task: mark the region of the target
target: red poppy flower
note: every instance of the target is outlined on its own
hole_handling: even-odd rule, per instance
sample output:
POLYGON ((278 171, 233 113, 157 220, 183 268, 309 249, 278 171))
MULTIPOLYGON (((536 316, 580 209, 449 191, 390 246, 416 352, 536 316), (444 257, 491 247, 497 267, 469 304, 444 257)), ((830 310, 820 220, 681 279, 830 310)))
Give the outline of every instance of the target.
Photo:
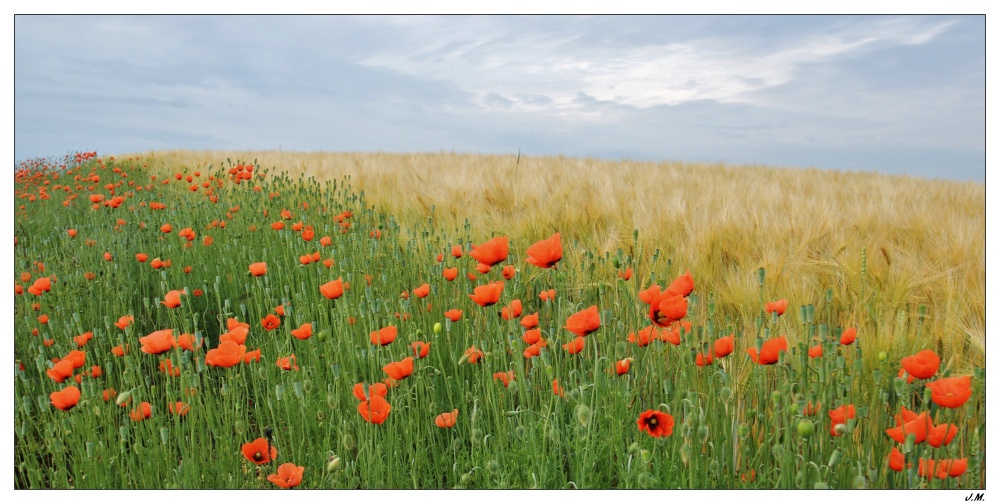
POLYGON ((312 324, 310 323, 304 323, 298 328, 290 331, 293 336, 301 340, 305 340, 311 337, 313 333, 312 324))
POLYGON ((505 320, 510 320, 516 318, 520 316, 523 310, 522 304, 519 299, 515 299, 507 306, 502 308, 500 313, 501 317, 505 320))
POLYGON ((165 330, 156 331, 144 337, 139 338, 140 343, 142 344, 141 351, 150 354, 160 354, 168 351, 174 347, 176 343, 172 333, 172 329, 163 329, 165 330))
POLYGON ((221 335, 219 339, 220 343, 226 341, 231 341, 239 345, 244 344, 249 332, 248 327, 238 326, 221 335))
POLYGON ((853 327, 845 329, 843 332, 840 339, 840 345, 849 345, 855 342, 857 335, 857 329, 853 327))
POLYGON ((250 273, 254 276, 263 276, 267 272, 267 267, 265 262, 259 262, 250 264, 249 269, 250 273))
POLYGON ((491 239, 475 248, 468 254, 480 263, 488 266, 492 266, 506 260, 509 252, 509 241, 507 236, 502 236, 491 239))
POLYGON ((159 367, 160 370, 169 376, 179 376, 181 372, 180 368, 173 365, 170 359, 166 359, 160 362, 159 367))
POLYGON ((413 353, 415 357, 420 358, 426 358, 429 353, 430 344, 422 341, 414 341, 410 346, 413 353))
POLYGON ((151 418, 152 414, 152 407, 150 403, 146 402, 142 402, 139 406, 130 413, 130 418, 134 421, 140 422, 146 419, 151 418))
POLYGON ((763 344, 759 357, 758 357, 756 348, 751 348, 747 350, 753 362, 763 365, 770 365, 778 362, 780 352, 787 351, 788 347, 787 339, 784 335, 770 339, 763 344))
POLYGON ((148 259, 148 255, 144 253, 138 253, 135 255, 137 260, 141 263, 145 263, 148 259))
POLYGON ((80 390, 75 386, 69 386, 50 394, 50 403, 55 407, 64 411, 68 411, 77 405, 81 396, 80 390))
POLYGON ((724 357, 734 351, 734 347, 735 339, 733 333, 731 335, 717 339, 714 343, 713 347, 716 358, 724 357))
POLYGON ((377 395, 372 395, 369 399, 360 403, 358 407, 358 412, 368 423, 381 424, 385 421, 391 409, 391 405, 381 396, 377 395))
POLYGON ((540 339, 532 344, 523 351, 523 356, 529 359, 536 356, 540 355, 541 348, 547 347, 547 343, 544 339, 540 339))
POLYGON ((510 371, 506 372, 498 372, 493 374, 494 381, 501 381, 505 388, 508 387, 510 382, 515 380, 516 378, 514 371, 510 371))
POLYGON ((765 312, 769 313, 776 312, 780 316, 784 314, 787 308, 788 304, 788 300, 786 299, 770 302, 765 303, 765 312))
POLYGON ((697 366, 701 367, 711 365, 714 359, 713 358, 712 353, 707 354, 700 352, 697 353, 695 362, 697 366))
POLYGON ((619 270, 618 275, 622 280, 627 281, 631 279, 633 275, 633 271, 631 267, 627 267, 625 271, 620 271, 619 270))
POLYGON ((274 313, 281 317, 282 317, 286 316, 285 311, 285 306, 286 305, 282 304, 277 306, 273 309, 274 313))
POLYGON ((821 406, 821 402, 817 402, 814 407, 812 402, 807 402, 807 403, 803 410, 803 416, 811 416, 820 410, 821 406))
POLYGON ((294 354, 289 355, 291 356, 285 357, 279 357, 276 362, 276 366, 284 370, 290 370, 299 371, 299 368, 296 363, 296 358, 294 354))
POLYGON ((929 445, 936 448, 946 445, 951 442, 958 431, 958 427, 954 424, 939 424, 928 429, 926 440, 929 445))
POLYGON ((564 387, 561 386, 558 381, 558 378, 553 379, 552 386, 553 394, 560 397, 565 397, 565 392, 564 387))
POLYGON ((484 307, 490 306, 498 302, 504 287, 504 283, 500 281, 496 281, 489 284, 476 287, 473 294, 469 296, 472 300, 481 306, 484 307))
POLYGON ((261 320, 261 324, 266 330, 270 331, 276 328, 280 325, 280 319, 274 314, 268 314, 265 318, 261 320))
POLYGON ((840 434, 836 429, 837 426, 842 424, 846 425, 848 419, 855 418, 856 412, 855 406, 852 403, 829 411, 829 415, 831 420, 830 432, 832 436, 839 436, 840 434))
POLYGON ((536 343, 541 340, 541 331, 538 329, 531 329, 526 331, 522 336, 522 340, 527 344, 532 345, 536 343))
POLYGON ((167 224, 162 225, 160 229, 161 232, 166 234, 172 232, 172 228, 173 229, 171 224, 167 223, 167 224))
POLYGON ((246 349, 245 345, 238 345, 232 341, 221 341, 217 348, 207 351, 205 357, 205 364, 210 366, 223 367, 231 367, 241 362, 246 354, 246 349))
POLYGON ((278 454, 276 447, 270 445, 267 439, 258 437, 255 441, 249 442, 243 444, 241 450, 246 459, 255 464, 260 465, 268 463, 277 458, 278 454))
POLYGON ((482 351, 477 349, 474 345, 464 352, 463 357, 466 358, 469 363, 475 364, 479 362, 485 355, 482 351))
POLYGON ((971 387, 971 376, 966 375, 957 377, 942 378, 926 384, 927 388, 931 389, 931 398, 934 403, 942 407, 949 408, 957 408, 963 405, 970 397, 972 392, 971 387))
POLYGON ((375 383, 368 386, 368 395, 365 394, 365 383, 356 383, 352 390, 355 397, 360 401, 366 401, 372 396, 377 396, 386 397, 388 392, 387 386, 383 383, 375 383))
POLYGON ((267 475, 267 480, 282 488, 291 488, 299 486, 302 482, 302 474, 305 473, 306 468, 302 466, 298 466, 290 462, 278 466, 278 473, 267 475))
POLYGON ((656 324, 662 327, 666 327, 672 323, 685 317, 687 312, 688 304, 687 298, 680 295, 672 294, 668 291, 655 298, 650 306, 650 319, 656 324))
POLYGON ((370 337, 371 343, 383 346, 390 344, 397 337, 398 331, 395 326, 389 326, 370 333, 370 337))
POLYGON ((571 354, 576 354, 582 351, 585 345, 586 340, 583 336, 578 336, 573 340, 568 343, 562 345, 562 348, 571 354))
POLYGON ((441 272, 446 280, 451 281, 456 280, 458 273, 458 268, 446 268, 441 272))
POLYGON ((600 325, 600 318, 597 306, 595 305, 572 315, 567 319, 565 328, 579 337, 583 337, 599 329, 600 325))
POLYGON ((190 333, 185 333, 177 337, 177 345, 187 351, 193 352, 195 348, 195 343, 194 335, 190 333))
POLYGON ((114 324, 118 329, 124 330, 128 326, 134 321, 134 317, 130 315, 126 315, 119 318, 118 321, 114 324))
POLYGON ((560 237, 560 233, 556 233, 549 238, 538 242, 532 245, 526 250, 527 262, 541 268, 551 268, 562 259, 563 251, 560 237))
POLYGON ((809 348, 807 352, 810 358, 817 358, 822 357, 823 353, 823 349, 822 344, 818 344, 809 348))
POLYGON ((185 416, 190 410, 190 406, 186 403, 179 401, 168 403, 168 409, 170 412, 179 416, 185 416))
POLYGON ((391 378, 395 380, 399 380, 411 376, 413 369, 413 357, 407 357, 400 361, 390 363, 383 367, 383 371, 391 378))
POLYGON ((48 323, 49 319, 49 317, 45 314, 41 314, 37 319, 39 323, 44 325, 48 323))
POLYGON ((551 289, 546 291, 542 291, 539 295, 539 298, 543 301, 555 300, 556 295, 556 289, 551 289))
POLYGON ((675 279, 667 288, 665 292, 671 295, 678 295, 686 298, 694 289, 694 282, 690 271, 687 271, 675 279))
POLYGON ((632 360, 631 358, 627 358, 618 361, 617 360, 615 364, 616 374, 620 376, 628 372, 630 368, 630 365, 632 360))
POLYGON ((46 371, 46 374, 56 382, 61 383, 65 381, 65 379, 71 377, 74 371, 73 363, 67 359, 62 359, 51 368, 46 371))
POLYGON ((520 324, 527 329, 532 329, 538 326, 538 313, 537 312, 525 316, 520 320, 520 324))
POLYGON ((453 322, 457 322, 461 318, 463 314, 463 310, 452 309, 444 312, 444 316, 453 322))
POLYGON ((167 293, 164 297, 164 299, 161 303, 169 308, 176 308, 181 306, 180 295, 184 292, 177 290, 172 290, 167 293))
POLYGON ((455 409, 450 412, 443 413, 439 415, 435 418, 435 423, 438 427, 443 428, 451 428, 455 425, 458 413, 458 409, 455 409))
POLYGON ((637 332, 630 333, 626 339, 630 342, 635 343, 640 347, 648 346, 653 341, 660 339, 665 339, 662 333, 668 332, 653 325, 650 325, 637 332))
POLYGON ((941 362, 940 357, 933 351, 928 349, 918 352, 911 356, 901 359, 901 364, 904 370, 911 376, 921 379, 926 379, 930 378, 936 374, 941 362))
POLYGON ((456 258, 461 258, 463 255, 462 246, 460 245, 454 245, 452 248, 452 256, 456 258))
POLYGON ((908 434, 914 434, 915 438, 914 443, 918 444, 926 440, 928 431, 932 426, 932 421, 927 412, 923 412, 918 415, 903 408, 903 412, 902 419, 898 418, 896 427, 888 429, 884 432, 899 443, 904 443, 908 434))
POLYGON ((889 457, 889 468, 895 471, 900 472, 904 470, 905 462, 905 458, 904 453, 900 452, 898 448, 894 446, 891 451, 889 457))
POLYGON ((516 274, 516 269, 512 265, 508 265, 503 267, 502 272, 502 276, 507 280, 513 279, 516 274))
POLYGON ((74 337, 74 341, 78 347, 82 347, 89 341, 93 338, 93 332, 89 331, 74 337))
POLYGON ((128 345, 119 345, 112 348, 112 353, 117 356, 120 357, 124 356, 128 351, 128 345))
POLYGON ((430 292, 430 285, 426 283, 418 287, 413 290, 413 294, 419 298, 424 298, 428 296, 430 292))
POLYGON ((640 431, 644 431, 653 437, 663 437, 671 435, 674 424, 674 420, 671 414, 656 410, 647 410, 641 413, 637 420, 637 424, 640 431))
POLYGON ((243 355, 242 359, 244 364, 249 364, 252 362, 260 362, 262 357, 260 348, 252 351, 246 351, 243 355))
POLYGON ((69 229, 68 228, 67 233, 71 238, 75 238, 77 235, 77 230, 75 229, 69 229))
POLYGON ((487 264, 481 263, 477 263, 476 269, 479 273, 484 274, 486 274, 490 272, 491 268, 491 266, 487 264))
POLYGON ((336 299, 342 296, 344 292, 343 282, 342 278, 340 278, 327 282, 319 287, 321 293, 328 299, 336 299))

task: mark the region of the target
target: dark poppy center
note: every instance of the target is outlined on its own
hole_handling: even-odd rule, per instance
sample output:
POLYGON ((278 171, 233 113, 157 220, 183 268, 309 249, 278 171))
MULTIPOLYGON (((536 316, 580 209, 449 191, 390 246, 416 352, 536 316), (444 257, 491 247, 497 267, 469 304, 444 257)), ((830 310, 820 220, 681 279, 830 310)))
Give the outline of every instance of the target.
POLYGON ((651 426, 656 426, 658 422, 656 417, 652 417, 647 420, 647 424, 651 426))
POLYGON ((255 453, 253 458, 254 458, 255 461, 259 461, 263 459, 263 454, 259 451, 255 453))

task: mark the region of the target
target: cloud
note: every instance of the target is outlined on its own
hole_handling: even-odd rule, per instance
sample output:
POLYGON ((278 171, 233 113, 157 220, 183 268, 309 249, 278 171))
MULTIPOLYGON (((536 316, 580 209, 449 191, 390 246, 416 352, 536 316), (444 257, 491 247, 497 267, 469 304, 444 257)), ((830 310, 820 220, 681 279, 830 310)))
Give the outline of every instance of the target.
MULTIPOLYGON (((812 33, 800 33, 780 46, 764 49, 743 47, 739 36, 714 35, 697 39, 640 43, 629 46, 596 44, 567 29, 574 19, 557 19, 550 30, 537 32, 537 18, 522 28, 520 23, 477 18, 462 23, 436 18, 407 18, 391 21, 405 27, 408 50, 378 52, 359 61, 364 65, 382 68, 426 80, 445 81, 478 97, 481 105, 488 107, 498 94, 512 100, 514 107, 503 107, 513 111, 538 111, 537 105, 510 98, 526 94, 547 96, 546 108, 562 116, 569 109, 581 108, 580 93, 598 100, 642 109, 701 100, 713 100, 725 103, 752 103, 758 91, 790 83, 802 66, 831 61, 839 57, 893 45, 926 44, 956 24, 955 20, 924 21, 912 18, 868 20, 862 17, 847 25, 812 33)), ((604 28, 613 31, 615 22, 627 25, 628 19, 601 19, 604 28)))

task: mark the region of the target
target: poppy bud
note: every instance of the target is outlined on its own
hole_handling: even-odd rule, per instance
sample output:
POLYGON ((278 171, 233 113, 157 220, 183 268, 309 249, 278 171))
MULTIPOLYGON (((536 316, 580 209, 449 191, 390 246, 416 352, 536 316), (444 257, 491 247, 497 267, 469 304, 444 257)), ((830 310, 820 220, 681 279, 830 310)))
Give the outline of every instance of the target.
POLYGON ((780 444, 773 444, 771 450, 773 459, 780 459, 783 457, 784 447, 780 444))
POLYGON ((591 419, 592 413, 590 407, 584 404, 580 404, 575 408, 575 413, 578 420, 582 426, 587 427, 591 419))
POLYGON ((813 423, 808 419, 804 419, 799 422, 797 426, 798 433, 802 437, 809 437, 815 432, 815 427, 813 423))
POLYGON ((741 423, 738 427, 738 433, 740 437, 745 439, 747 436, 749 432, 749 426, 745 423, 741 423))
POLYGON ((628 448, 627 452, 631 455, 635 456, 639 451, 639 446, 637 442, 633 442, 628 448))
POLYGON ((499 463, 495 460, 491 460, 487 462, 486 467, 491 473, 496 473, 499 469, 499 463))
POLYGON ((884 351, 880 351, 878 354, 878 359, 880 362, 884 362, 888 359, 888 354, 884 351))
POLYGON ((853 482, 854 488, 859 490, 867 488, 867 481, 863 475, 859 474, 854 478, 853 482))
POLYGON ((841 456, 841 450, 838 448, 833 451, 827 465, 829 467, 830 467, 834 466, 839 460, 841 456))
POLYGON ((331 455, 329 459, 328 463, 326 467, 327 472, 334 472, 339 470, 341 466, 341 459, 335 455, 331 455))
POLYGON ((440 333, 442 329, 442 323, 438 322, 434 324, 433 329, 434 334, 440 334, 440 333))
POLYGON ((119 394, 116 399, 116 403, 119 407, 125 404, 131 399, 131 391, 126 391, 119 394))
POLYGON ((470 482, 472 477, 471 472, 470 473, 466 473, 461 476, 460 480, 462 484, 466 484, 470 482))
POLYGON ((698 427, 697 432, 699 439, 703 444, 707 442, 709 435, 709 430, 707 425, 702 425, 698 427))
POLYGON ((687 465, 690 459, 692 449, 690 445, 684 444, 680 450, 680 454, 683 464, 687 465))
POLYGON ((352 451, 356 449, 356 441, 353 435, 347 432, 342 439, 342 444, 345 450, 352 451))
POLYGON ((652 455, 647 449, 642 449, 640 452, 640 456, 643 462, 645 463, 649 463, 651 459, 652 455))

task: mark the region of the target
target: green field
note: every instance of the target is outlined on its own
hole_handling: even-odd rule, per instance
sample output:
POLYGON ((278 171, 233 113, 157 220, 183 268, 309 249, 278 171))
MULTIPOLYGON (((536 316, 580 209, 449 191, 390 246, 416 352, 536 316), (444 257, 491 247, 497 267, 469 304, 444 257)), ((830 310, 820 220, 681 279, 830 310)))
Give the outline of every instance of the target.
MULTIPOLYGON (((985 215, 941 204, 935 211, 969 217, 971 231, 928 232, 936 223, 883 228, 899 248, 871 248, 848 240, 837 216, 815 225, 835 232, 775 235, 772 221, 756 224, 773 250, 748 242, 758 234, 728 222, 708 239, 671 238, 656 221, 624 229, 599 212, 542 217, 523 207, 536 194, 511 190, 512 206, 489 204, 490 211, 420 202, 405 212, 373 184, 354 188, 355 178, 301 176, 247 157, 178 163, 162 156, 108 157, 78 156, 22 162, 15 176, 15 488, 229 489, 595 488, 602 489, 985 488, 985 347, 973 344, 985 328, 984 292, 976 291, 985 258, 962 249, 985 215), (796 256, 774 251, 803 238, 818 255, 810 271, 796 256), (918 257, 937 242, 941 259, 926 263, 918 257), (755 247, 756 264, 740 258, 741 247, 755 247), (829 257, 839 246, 858 261, 829 257), (944 270, 919 281, 918 272, 944 270)), ((872 226, 903 217, 870 212, 854 219, 872 226)), ((474 199, 505 192, 479 188, 474 199)))

